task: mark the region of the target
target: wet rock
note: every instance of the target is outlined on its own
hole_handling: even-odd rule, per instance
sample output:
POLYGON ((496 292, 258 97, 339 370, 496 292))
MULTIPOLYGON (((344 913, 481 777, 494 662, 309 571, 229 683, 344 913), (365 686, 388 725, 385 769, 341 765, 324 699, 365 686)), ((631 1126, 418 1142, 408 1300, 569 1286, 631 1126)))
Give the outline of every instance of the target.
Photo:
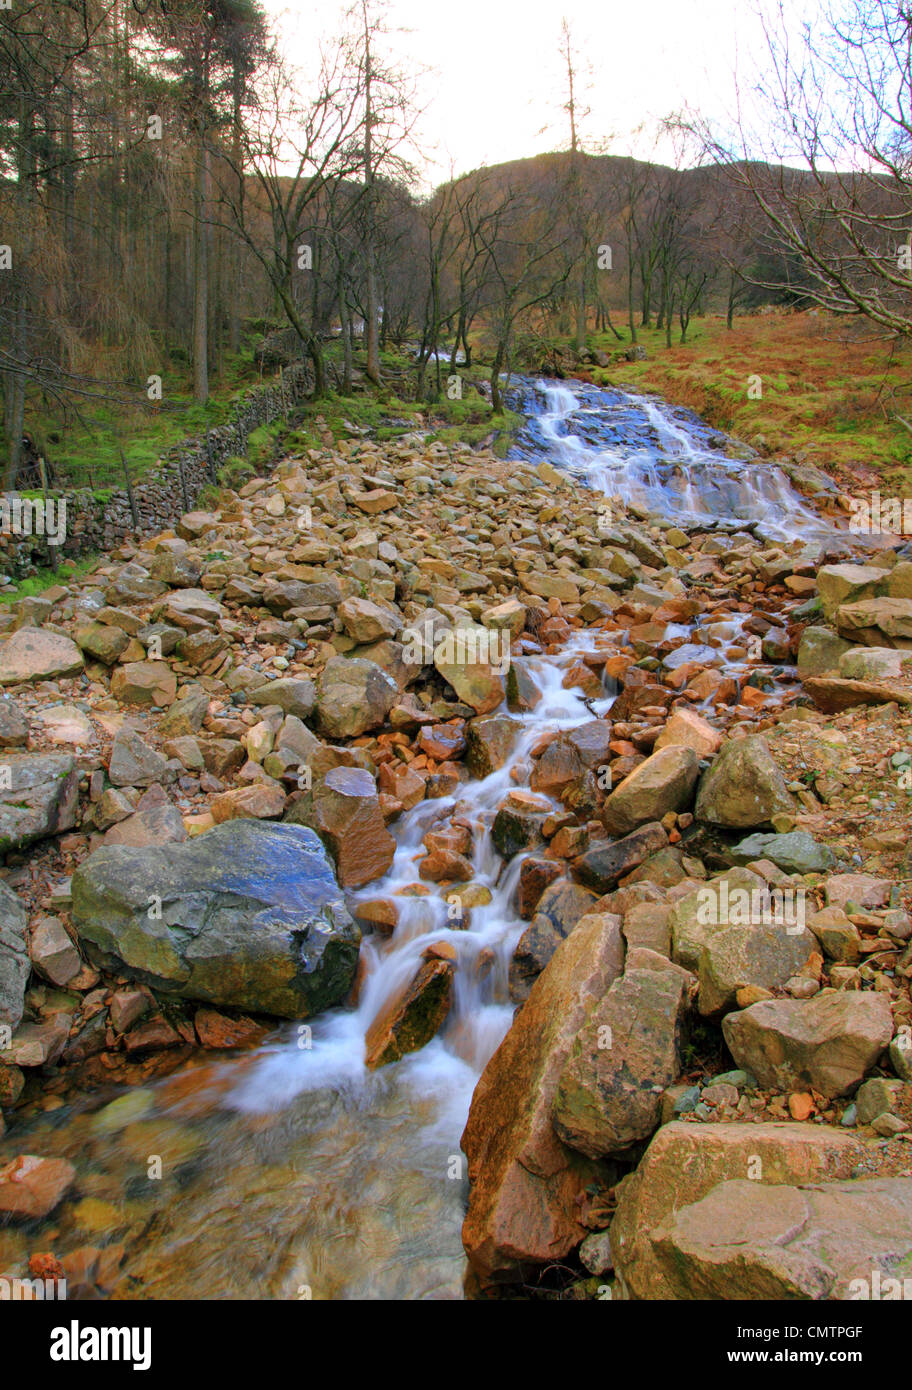
POLYGON ((156 990, 219 1005, 301 1019, 341 1001, 348 994, 357 964, 359 932, 346 909, 326 853, 313 831, 300 826, 271 824, 247 819, 228 822, 184 844, 145 850, 103 846, 78 868, 72 883, 74 921, 80 938, 97 962, 151 985, 156 990))
POLYGON ((462 1234, 466 1253, 483 1285, 518 1275, 525 1268, 561 1259, 588 1234, 581 1221, 580 1203, 594 1171, 587 1160, 560 1143, 550 1120, 556 1086, 572 1043, 591 1010, 621 972, 622 949, 618 920, 592 917, 562 942, 516 1017, 503 1043, 488 1063, 476 1087, 461 1145, 468 1159, 470 1199, 462 1234))
POLYGON ((849 1178, 866 1151, 851 1134, 833 1128, 791 1122, 751 1124, 728 1123, 696 1124, 678 1120, 661 1127, 635 1172, 620 1184, 618 1206, 609 1232, 619 1281, 615 1296, 634 1299, 661 1299, 675 1297, 664 1259, 658 1257, 654 1243, 655 1231, 674 1219, 674 1211, 702 1199, 720 1183, 756 1174, 755 1185, 776 1194, 782 1185, 819 1182, 849 1178))
POLYGON ((64 1159, 42 1157, 34 1155, 20 1155, 0 1169, 0 1213, 10 1218, 24 1220, 44 1218, 56 1208, 76 1179, 76 1169, 64 1159))
POLYGON ((418 734, 418 749, 437 761, 445 761, 461 758, 466 751, 467 741, 464 729, 461 725, 441 724, 434 724, 422 728, 418 734))
POLYGON ((232 1019, 211 1009, 198 1009, 194 1016, 194 1026, 200 1045, 208 1049, 226 1049, 240 1047, 259 1040, 265 1032, 264 1027, 245 1017, 232 1019))
POLYGON ((338 767, 326 772, 325 777, 314 786, 312 793, 294 804, 288 816, 290 822, 308 826, 315 831, 332 854, 341 887, 356 888, 384 875, 391 865, 397 844, 386 828, 373 778, 360 768, 338 767))
POLYGON ((612 737, 610 724, 604 720, 596 719, 584 723, 565 734, 565 740, 576 752, 583 767, 591 771, 597 770, 608 763, 611 757, 609 746, 612 737))
POLYGON ((591 911, 597 899, 595 894, 565 880, 559 880, 545 889, 538 902, 535 914, 516 946, 509 968, 510 997, 516 1003, 526 999, 535 980, 550 960, 561 941, 572 932, 583 917, 591 911))
POLYGON ((24 997, 29 974, 30 965, 26 942, 26 912, 20 898, 0 879, 0 1023, 16 1029, 21 1021, 24 1009, 24 997))
POLYGON ((823 992, 809 1000, 766 1000, 727 1016, 723 1023, 724 1038, 737 1065, 753 1073, 761 1085, 787 1090, 811 1087, 829 1098, 845 1094, 860 1082, 890 1042, 893 1030, 889 998, 881 992, 823 992))
POLYGON ((450 959, 434 958, 424 961, 405 989, 384 1008, 366 1031, 366 1064, 371 1070, 386 1065, 426 1045, 442 1026, 450 1009, 453 965, 450 959))
POLYGON ((519 917, 524 920, 530 920, 545 888, 562 876, 562 867, 552 860, 528 856, 521 864, 516 894, 516 910, 519 917))
POLYGON ((494 715, 471 720, 466 731, 466 762, 470 772, 477 778, 483 778, 504 766, 510 757, 523 727, 520 722, 505 715, 494 715))
POLYGON ((357 736, 383 725, 399 693, 396 682, 375 663, 358 658, 335 657, 329 660, 319 678, 316 687, 316 713, 318 728, 325 736, 335 739, 357 736))
POLYGON ((699 773, 699 759, 690 747, 669 746, 649 757, 618 785, 605 802, 601 820, 610 835, 625 836, 645 822, 659 821, 666 813, 686 810, 691 804, 699 773))
POLYGON ((83 656, 77 645, 68 637, 39 628, 22 627, 0 644, 0 686, 79 675, 83 669, 83 656))
POLYGON ((708 770, 700 780, 694 812, 696 819, 729 829, 752 829, 767 826, 775 815, 794 813, 794 804, 783 777, 771 754, 767 741, 759 734, 740 739, 727 741, 708 770))
POLYGON ((8 785, 0 785, 0 852, 20 849, 36 840, 72 829, 76 822, 79 773, 72 756, 64 753, 24 753, 20 754, 5 754, 0 765, 8 775, 8 785))
POLYGON ((552 1112, 556 1133, 568 1145, 593 1158, 623 1155, 634 1145, 650 1137, 659 1124, 661 1093, 677 1079, 681 1069, 680 1048, 687 1003, 683 977, 670 970, 628 969, 591 1012, 575 1040, 559 1077, 552 1112))
POLYGON ((613 843, 600 843, 573 861, 573 870, 582 883, 602 894, 608 893, 616 887, 620 879, 642 864, 648 857, 668 844, 668 835, 659 821, 640 826, 629 834, 613 843))
POLYGON ((499 807, 492 826, 492 838, 495 846, 502 857, 508 859, 525 849, 531 849, 544 844, 543 826, 551 810, 550 804, 543 798, 522 792, 511 792, 503 804, 499 807))

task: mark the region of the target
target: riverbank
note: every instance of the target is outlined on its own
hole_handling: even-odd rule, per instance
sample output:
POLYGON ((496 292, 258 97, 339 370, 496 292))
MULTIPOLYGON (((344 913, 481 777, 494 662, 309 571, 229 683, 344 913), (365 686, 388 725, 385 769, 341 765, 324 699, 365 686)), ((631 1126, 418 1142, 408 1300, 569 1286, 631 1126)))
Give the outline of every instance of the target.
MULTIPOLYGON (((806 1276, 783 1256, 774 1290, 839 1297, 852 1250, 877 1267, 908 1237, 910 958, 907 844, 912 600, 902 544, 868 545, 865 565, 844 565, 852 537, 763 539, 762 525, 647 514, 579 485, 555 468, 412 435, 378 442, 358 435, 312 447, 137 548, 123 547, 92 574, 11 607, 0 649, 7 790, 0 792, 0 827, 7 838, 0 1016, 12 1032, 1 1063, 0 1269, 17 1278, 42 1261, 80 1297, 460 1297, 468 1251, 472 1291, 546 1297, 661 1296, 683 1249, 689 1278, 715 1289, 706 1230, 734 1230, 754 1199, 803 1203, 803 1183, 830 1182, 845 1239, 806 1276), (692 1241, 661 1196, 691 1156, 692 1241)), ((753 1289, 759 1266, 741 1261, 736 1277, 753 1289)))

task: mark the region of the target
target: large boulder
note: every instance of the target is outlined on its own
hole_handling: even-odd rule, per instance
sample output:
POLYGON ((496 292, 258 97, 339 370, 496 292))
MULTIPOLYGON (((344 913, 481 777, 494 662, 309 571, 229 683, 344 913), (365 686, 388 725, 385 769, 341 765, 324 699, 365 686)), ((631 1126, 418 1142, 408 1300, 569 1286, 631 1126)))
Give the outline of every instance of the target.
POLYGON ((796 658, 798 674, 801 679, 836 673, 839 669, 842 656, 851 649, 849 643, 840 638, 830 628, 811 626, 804 630, 800 639, 796 658))
POLYGON ((774 816, 794 813, 794 803, 783 776, 773 758, 767 741, 759 734, 739 739, 731 739, 725 743, 711 766, 700 780, 695 809, 696 819, 729 829, 751 829, 764 827, 770 824, 774 816))
POLYGON ((95 962, 175 995, 282 1017, 304 1018, 341 1001, 348 994, 357 964, 360 933, 347 910, 325 850, 316 834, 308 828, 241 819, 227 822, 186 843, 142 850, 118 846, 99 848, 79 867, 72 880, 73 914, 78 934, 95 962))
POLYGON ((602 821, 610 835, 625 836, 644 823, 659 821, 668 813, 686 810, 691 804, 699 773, 699 758, 691 747, 675 744, 654 753, 630 773, 609 796, 603 808, 602 821))
POLYGON ((71 829, 75 826, 78 796, 79 771, 72 756, 64 753, 5 753, 1 764, 7 775, 0 786, 0 854, 19 849, 41 838, 71 829))
POLYGON ((593 1158, 623 1155, 634 1145, 648 1139, 659 1125, 661 1093, 676 1081, 680 1071, 680 1046, 687 1003, 684 974, 672 968, 653 970, 628 967, 590 1014, 574 1041, 558 1082, 552 1113, 557 1134, 565 1143, 593 1158))
POLYGON ((870 1298, 875 1282, 885 1291, 888 1280, 900 1290, 902 1273, 912 1267, 912 1178, 888 1177, 801 1186, 768 1187, 744 1177, 720 1183, 695 1203, 678 1207, 652 1235, 656 1259, 675 1299, 727 1299, 735 1289, 739 1299, 756 1300, 784 1299, 835 1300, 870 1298))
POLYGON ((849 1178, 868 1152, 862 1141, 847 1131, 789 1122, 752 1124, 724 1123, 705 1125, 674 1121, 660 1128, 635 1172, 620 1182, 616 1213, 609 1232, 618 1280, 615 1296, 640 1300, 667 1299, 675 1296, 664 1260, 659 1258, 654 1245, 654 1231, 672 1221, 676 1210, 700 1200, 721 1182, 747 1178, 776 1191, 779 1185, 809 1183, 849 1178))
POLYGON ((340 657, 329 659, 316 685, 316 710, 317 724, 321 733, 333 739, 355 737, 383 725, 391 708, 400 695, 397 684, 378 664, 359 658, 340 657))
POLYGON ((863 599, 857 602, 845 603, 838 610, 835 616, 836 627, 841 636, 854 643, 874 647, 912 648, 912 598, 883 597, 863 599))
POLYGON ((642 825, 621 839, 612 843, 600 842, 573 861, 573 869, 583 884, 603 894, 610 892, 617 886, 619 879, 640 866, 650 856, 668 845, 668 835, 659 821, 642 825))
POLYGON ((827 1097, 841 1096, 856 1087, 892 1038, 892 1013, 888 996, 882 992, 824 991, 809 1000, 785 999, 765 1000, 727 1016, 723 1023, 724 1037, 737 1066, 752 1073, 762 1086, 793 1090, 811 1087, 827 1097))
POLYGON ((596 1170, 590 1161, 561 1144, 550 1117, 557 1083, 572 1044, 590 1012, 622 971, 623 946, 617 918, 591 917, 561 943, 478 1081, 461 1144, 469 1162, 470 1198, 462 1238, 470 1262, 483 1284, 521 1277, 524 1268, 563 1259, 588 1233, 581 1220, 581 1201, 596 1170))
POLYGON ((0 1024, 4 1024, 15 1030, 21 1021, 24 1010, 24 998, 30 967, 30 962, 26 942, 27 915, 20 898, 0 879, 0 1024))
POLYGON ((316 694, 314 683, 308 680, 292 678, 282 678, 266 683, 245 693, 249 703, 258 706, 276 705, 286 713, 304 721, 311 715, 315 704, 316 694))
POLYGON ((798 921, 786 923, 783 915, 770 911, 765 922, 762 913, 746 924, 728 925, 710 933, 702 949, 698 964, 699 990, 699 1011, 703 1016, 714 1017, 736 1006, 737 991, 742 987, 755 986, 769 990, 783 987, 789 979, 798 974, 817 948, 816 937, 798 921))
POLYGON ((83 655, 76 643, 64 635, 38 628, 21 627, 0 645, 0 686, 29 681, 49 680, 81 674, 84 664, 83 655))

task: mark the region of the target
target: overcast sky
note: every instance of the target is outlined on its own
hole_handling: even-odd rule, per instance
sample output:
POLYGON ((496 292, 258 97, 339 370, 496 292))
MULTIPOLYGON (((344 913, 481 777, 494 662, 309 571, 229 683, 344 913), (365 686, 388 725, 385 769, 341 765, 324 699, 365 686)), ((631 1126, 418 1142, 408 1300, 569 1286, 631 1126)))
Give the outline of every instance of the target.
MULTIPOLYGON (((424 180, 434 183, 449 174, 451 162, 456 172, 567 146, 566 120, 560 109, 562 82, 559 48, 562 16, 569 20, 577 49, 590 69, 583 101, 592 109, 583 127, 584 143, 608 142, 610 152, 657 159, 670 156, 670 146, 655 148, 655 123, 687 105, 718 121, 735 109, 736 71, 744 82, 764 48, 762 31, 751 0, 524 0, 389 0, 390 35, 383 44, 404 66, 430 68, 421 83, 421 145, 430 161, 424 180)), ((307 65, 318 40, 338 32, 339 0, 263 0, 292 60, 307 65)))

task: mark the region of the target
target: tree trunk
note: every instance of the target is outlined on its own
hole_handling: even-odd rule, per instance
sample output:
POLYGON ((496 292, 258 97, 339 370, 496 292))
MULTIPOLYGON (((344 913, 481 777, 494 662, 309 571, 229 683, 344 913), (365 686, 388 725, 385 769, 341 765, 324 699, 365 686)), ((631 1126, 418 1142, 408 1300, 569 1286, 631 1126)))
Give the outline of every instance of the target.
POLYGON ((197 158, 197 171, 193 319, 194 396, 197 403, 205 403, 209 396, 208 367, 208 317, 209 303, 208 280, 208 229, 206 223, 208 204, 208 153, 205 137, 201 137, 197 158))

